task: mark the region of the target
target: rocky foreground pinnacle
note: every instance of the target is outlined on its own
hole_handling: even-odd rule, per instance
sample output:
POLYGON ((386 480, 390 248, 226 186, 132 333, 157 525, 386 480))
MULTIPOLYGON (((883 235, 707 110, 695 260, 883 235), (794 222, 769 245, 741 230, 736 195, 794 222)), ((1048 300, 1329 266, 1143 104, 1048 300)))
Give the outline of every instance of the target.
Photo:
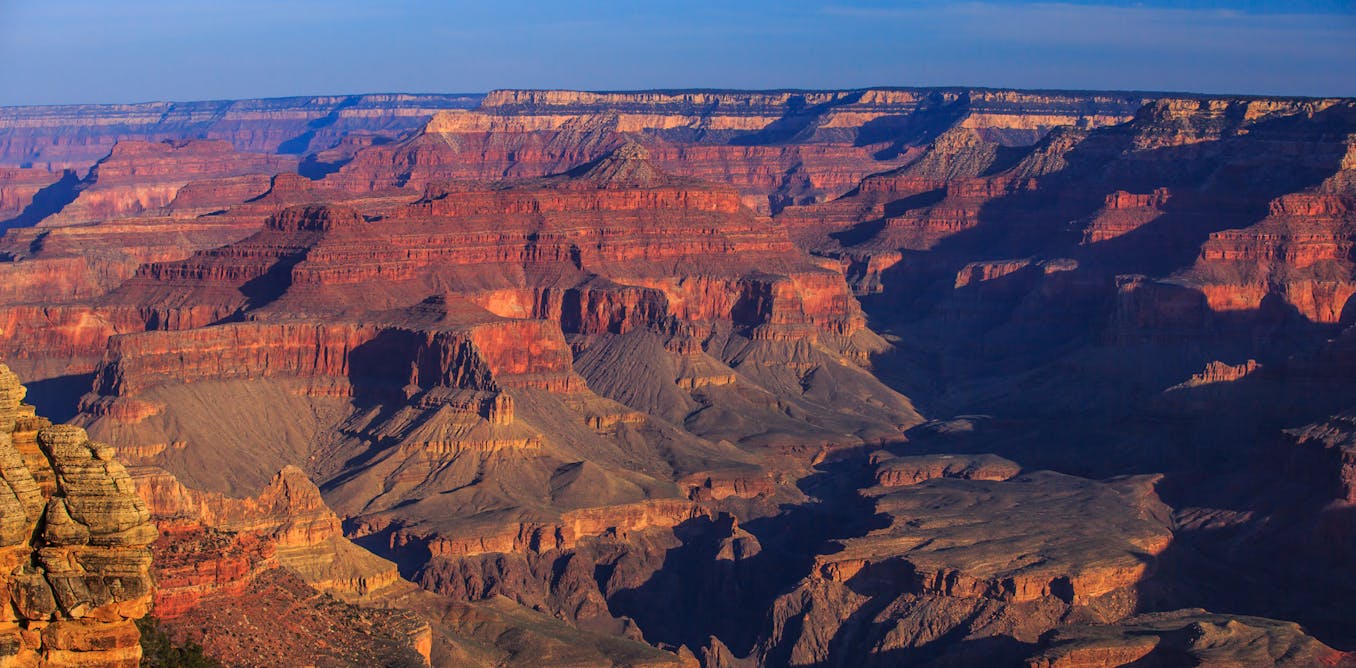
POLYGON ((150 545, 158 537, 145 504, 137 495, 130 476, 113 457, 113 447, 91 442, 83 428, 50 424, 21 401, 27 392, 10 368, 0 363, 0 602, 0 666, 136 667, 140 662, 141 650, 135 621, 147 614, 152 598, 150 545))

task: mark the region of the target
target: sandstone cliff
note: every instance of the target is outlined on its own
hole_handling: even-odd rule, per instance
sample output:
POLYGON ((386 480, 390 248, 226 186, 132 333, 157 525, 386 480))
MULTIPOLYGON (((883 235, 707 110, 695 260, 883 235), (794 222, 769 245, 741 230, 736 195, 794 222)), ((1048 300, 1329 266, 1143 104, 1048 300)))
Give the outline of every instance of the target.
POLYGON ((135 621, 148 613, 152 595, 150 545, 158 536, 144 503, 135 494, 131 478, 113 456, 113 447, 90 442, 83 429, 62 425, 54 426, 35 415, 32 407, 22 403, 26 390, 9 368, 0 363, 0 507, 4 533, 0 533, 0 591, 6 604, 0 618, 0 662, 7 666, 113 666, 131 668, 139 664, 141 650, 135 621))

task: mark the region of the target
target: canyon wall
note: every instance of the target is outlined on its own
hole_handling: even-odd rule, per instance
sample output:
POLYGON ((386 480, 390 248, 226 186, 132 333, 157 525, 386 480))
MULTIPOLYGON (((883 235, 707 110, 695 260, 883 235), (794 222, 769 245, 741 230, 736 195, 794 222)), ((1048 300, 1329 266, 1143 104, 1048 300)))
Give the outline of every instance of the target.
POLYGON ((131 477, 115 459, 112 446, 91 442, 81 428, 53 424, 35 415, 33 407, 22 403, 26 390, 12 370, 0 363, 0 499, 4 528, 0 541, 0 590, 5 604, 0 617, 0 664, 18 666, 90 666, 130 668, 140 665, 141 649, 135 621, 146 615, 152 600, 151 545, 158 535, 144 503, 135 494, 131 477))
POLYGON ((107 154, 117 141, 129 139, 152 141, 200 138, 228 141, 241 151, 298 154, 329 147, 346 133, 397 133, 416 127, 438 110, 474 107, 480 95, 424 95, 392 94, 280 98, 256 100, 185 102, 157 102, 137 104, 16 107, 0 108, 0 165, 31 166, 56 170, 70 168, 82 171, 107 154))

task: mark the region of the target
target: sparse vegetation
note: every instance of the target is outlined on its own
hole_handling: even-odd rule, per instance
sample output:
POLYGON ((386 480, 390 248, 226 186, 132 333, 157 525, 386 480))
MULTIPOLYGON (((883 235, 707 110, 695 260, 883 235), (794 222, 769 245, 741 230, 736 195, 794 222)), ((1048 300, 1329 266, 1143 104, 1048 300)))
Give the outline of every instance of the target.
POLYGON ((178 644, 160 627, 157 618, 149 616, 135 622, 141 634, 142 659, 140 664, 143 668, 222 668, 223 664, 206 655, 203 648, 199 645, 190 641, 178 644))

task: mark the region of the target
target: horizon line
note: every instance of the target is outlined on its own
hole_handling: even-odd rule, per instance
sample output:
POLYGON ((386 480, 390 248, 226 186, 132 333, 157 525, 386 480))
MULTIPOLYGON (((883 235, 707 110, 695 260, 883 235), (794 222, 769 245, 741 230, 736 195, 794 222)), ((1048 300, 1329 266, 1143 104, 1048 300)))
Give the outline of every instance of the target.
POLYGON ((609 95, 666 93, 674 94, 707 93, 793 94, 850 93, 878 90, 891 91, 965 92, 974 91, 1004 91, 1034 93, 1131 95, 1145 97, 1173 97, 1211 99, 1225 98, 1307 100, 1356 100, 1353 95, 1313 95, 1192 91, 1176 90, 1074 88, 1032 88, 978 85, 873 85, 858 87, 830 88, 756 88, 698 87, 610 89, 513 87, 495 88, 481 92, 415 92, 403 91, 326 93, 248 97, 231 97, 188 99, 151 99, 127 102, 77 102, 22 104, 0 104, 0 110, 65 107, 100 107, 229 103, 251 101, 274 101, 322 98, 352 98, 393 96, 461 98, 483 98, 497 92, 564 92, 609 95))

